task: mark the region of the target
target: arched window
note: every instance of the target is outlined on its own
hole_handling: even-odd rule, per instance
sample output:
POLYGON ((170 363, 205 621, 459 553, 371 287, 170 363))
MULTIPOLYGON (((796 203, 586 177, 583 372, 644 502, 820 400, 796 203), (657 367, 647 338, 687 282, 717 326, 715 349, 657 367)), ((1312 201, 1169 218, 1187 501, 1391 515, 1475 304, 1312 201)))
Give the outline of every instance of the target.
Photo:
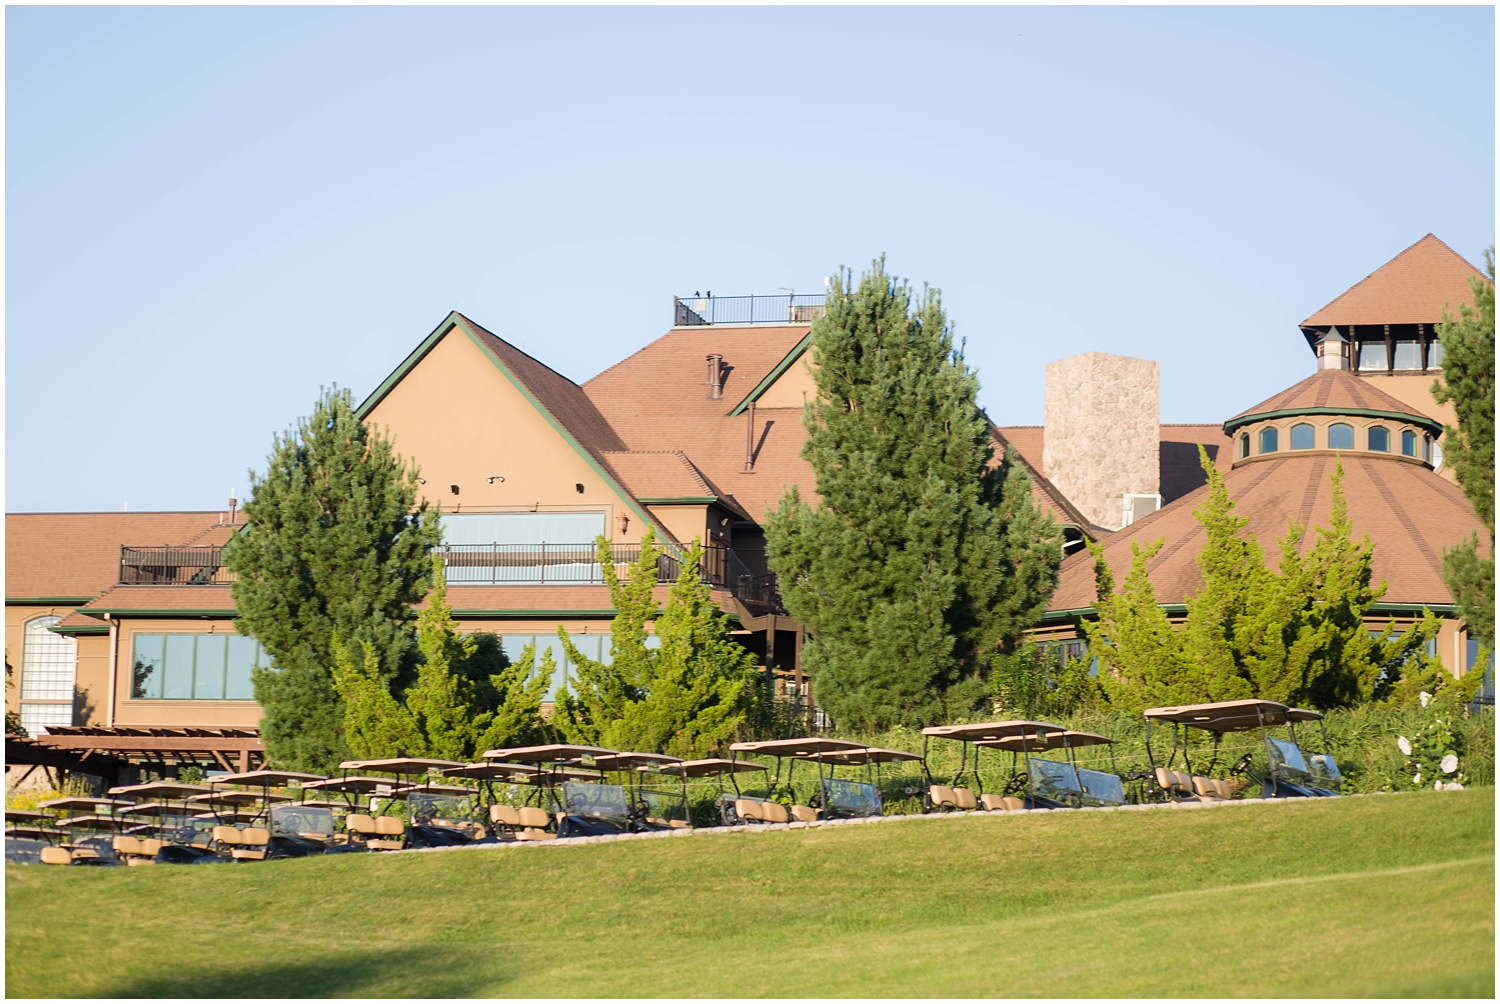
POLYGON ((1241 459, 1247 458, 1250 454, 1250 438, 1248 433, 1242 433, 1239 438, 1238 453, 1238 458, 1241 459))
POLYGON ((1351 425, 1344 423, 1335 423, 1328 428, 1328 449, 1343 450, 1352 450, 1354 446, 1354 431, 1351 425))
POLYGON ((1432 458, 1432 440, 1430 436, 1424 435, 1422 440, 1423 446, 1423 452, 1422 457, 1424 461, 1431 462, 1432 458))
POLYGON ((57 616, 40 616, 25 623, 20 691, 22 727, 34 737, 49 725, 73 725, 73 708, 77 655, 77 644, 75 640, 48 630, 63 619, 57 616))
POLYGON ((1416 448, 1417 438, 1414 432, 1410 430, 1403 430, 1401 433, 1401 452, 1403 456, 1416 457, 1416 448))
POLYGON ((1386 428, 1377 426, 1368 429, 1368 449, 1377 452, 1390 452, 1390 441, 1389 432, 1386 428))
POLYGON ((1276 452, 1278 449, 1278 430, 1274 427, 1266 427, 1261 430, 1259 436, 1259 452, 1263 454, 1276 452))
POLYGON ((1295 450, 1306 450, 1315 448, 1315 431, 1312 425, 1305 423, 1298 423, 1291 428, 1290 441, 1290 449, 1295 450))

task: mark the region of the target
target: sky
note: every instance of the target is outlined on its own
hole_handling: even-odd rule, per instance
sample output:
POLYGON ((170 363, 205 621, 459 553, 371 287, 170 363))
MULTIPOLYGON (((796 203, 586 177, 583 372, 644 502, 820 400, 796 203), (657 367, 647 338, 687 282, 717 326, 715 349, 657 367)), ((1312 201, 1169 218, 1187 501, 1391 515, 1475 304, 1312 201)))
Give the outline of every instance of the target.
POLYGON ((8 7, 5 12, 5 501, 7 512, 220 509, 264 467, 274 437, 310 411, 322 387, 340 385, 362 399, 455 309, 580 383, 669 330, 672 295, 819 292, 841 265, 859 271, 883 253, 891 273, 939 288, 990 417, 999 425, 1042 424, 1045 363, 1093 350, 1159 360, 1162 422, 1220 422, 1312 373, 1314 360, 1296 324, 1430 231, 1477 265, 1495 240, 1495 28, 1493 7, 1147 8, 578 8, 8 7))

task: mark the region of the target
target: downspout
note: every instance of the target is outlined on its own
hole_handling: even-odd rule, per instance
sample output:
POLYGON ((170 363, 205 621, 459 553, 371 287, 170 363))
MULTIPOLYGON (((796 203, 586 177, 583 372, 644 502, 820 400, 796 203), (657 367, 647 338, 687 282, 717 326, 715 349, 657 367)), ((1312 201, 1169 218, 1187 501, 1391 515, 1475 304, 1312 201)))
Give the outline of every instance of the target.
POLYGON ((110 627, 109 636, 108 681, 108 698, 106 712, 106 727, 112 729, 114 725, 115 708, 117 685, 117 671, 118 621, 111 613, 105 613, 104 617, 110 627))

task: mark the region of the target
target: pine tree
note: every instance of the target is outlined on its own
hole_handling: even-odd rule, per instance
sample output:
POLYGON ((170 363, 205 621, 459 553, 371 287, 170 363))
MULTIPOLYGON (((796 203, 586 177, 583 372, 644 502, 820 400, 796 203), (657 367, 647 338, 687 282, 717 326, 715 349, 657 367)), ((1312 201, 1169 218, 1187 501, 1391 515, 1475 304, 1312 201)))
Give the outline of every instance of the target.
POLYGON ((353 657, 353 647, 340 644, 336 634, 333 646, 334 656, 330 669, 333 688, 342 701, 342 730, 346 750, 352 759, 375 759, 399 756, 426 756, 429 752, 427 742, 410 710, 395 699, 382 675, 378 655, 370 642, 359 642, 360 659, 357 663, 353 657))
POLYGON ((1157 602, 1149 573, 1150 563, 1163 546, 1162 538, 1143 546, 1132 541, 1132 566, 1120 592, 1116 593, 1114 576, 1098 544, 1087 543, 1095 561, 1096 592, 1095 619, 1080 622, 1091 656, 1098 661, 1098 681, 1112 705, 1135 713, 1146 707, 1190 703, 1203 699, 1185 654, 1182 636, 1174 628, 1168 614, 1157 602))
POLYGON ((405 704, 426 739, 426 755, 437 758, 466 761, 475 753, 475 742, 488 725, 490 713, 477 710, 472 687, 456 668, 474 656, 477 643, 460 635, 447 598, 447 585, 440 559, 433 556, 433 587, 417 620, 417 646, 422 658, 416 680, 406 693, 405 704))
POLYGON ((258 639, 276 667, 253 672, 254 695, 262 708, 261 732, 270 762, 286 768, 321 770, 345 758, 344 711, 329 670, 339 657, 352 666, 368 663, 362 647, 368 643, 381 679, 388 681, 413 665, 412 606, 424 594, 430 573, 429 552, 441 539, 436 513, 416 505, 416 471, 395 454, 389 440, 357 420, 348 390, 324 392, 311 415, 275 440, 264 478, 251 473, 251 493, 244 507, 248 523, 225 548, 225 563, 237 576, 231 591, 238 611, 237 629, 258 639), (335 634, 358 650, 340 654, 332 643, 335 634))
POLYGON ((794 486, 767 522, 767 556, 789 611, 809 629, 804 655, 818 703, 844 728, 875 728, 894 723, 923 724, 983 697, 983 678, 995 653, 1015 650, 1023 630, 1041 613, 1054 585, 1061 540, 1053 522, 1033 509, 1026 473, 1009 456, 993 463, 989 424, 977 407, 978 381, 955 350, 938 291, 927 289, 916 304, 907 285, 888 276, 881 258, 855 289, 846 270, 812 331, 812 362, 818 393, 804 413, 808 436, 803 451, 816 473, 817 507, 808 505, 794 486))
POLYGON ((1495 263, 1493 246, 1485 254, 1489 283, 1476 276, 1469 278, 1475 306, 1461 304, 1458 320, 1446 314, 1437 331, 1443 350, 1443 381, 1434 383, 1432 391, 1438 403, 1453 402, 1459 427, 1444 427, 1444 460, 1489 531, 1489 557, 1483 557, 1477 536, 1444 553, 1444 577, 1470 633, 1493 649, 1495 596, 1494 584, 1495 380, 1495 263))

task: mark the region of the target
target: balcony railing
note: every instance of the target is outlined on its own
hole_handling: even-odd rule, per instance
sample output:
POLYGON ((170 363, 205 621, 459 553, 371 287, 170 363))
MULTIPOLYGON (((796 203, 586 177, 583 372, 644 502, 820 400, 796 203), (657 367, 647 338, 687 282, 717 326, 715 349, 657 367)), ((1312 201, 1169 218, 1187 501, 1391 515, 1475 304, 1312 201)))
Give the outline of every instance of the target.
MULTIPOLYGON (((442 544, 434 551, 441 559, 449 583, 456 585, 599 585, 605 582, 594 544, 539 544, 442 544)), ((223 564, 222 546, 135 547, 122 545, 120 585, 200 585, 233 583, 235 575, 223 564)), ((712 544, 702 550, 701 575, 711 585, 729 589, 752 613, 783 612, 772 575, 754 575, 731 548, 712 544)), ((622 578, 640 557, 640 545, 612 545, 609 558, 622 578)), ((680 572, 680 561, 671 554, 663 554, 656 563, 659 583, 676 583, 680 572)))
POLYGON ((674 326, 734 325, 779 323, 784 324, 808 324, 824 313, 826 294, 778 294, 725 297, 674 297, 674 326))

